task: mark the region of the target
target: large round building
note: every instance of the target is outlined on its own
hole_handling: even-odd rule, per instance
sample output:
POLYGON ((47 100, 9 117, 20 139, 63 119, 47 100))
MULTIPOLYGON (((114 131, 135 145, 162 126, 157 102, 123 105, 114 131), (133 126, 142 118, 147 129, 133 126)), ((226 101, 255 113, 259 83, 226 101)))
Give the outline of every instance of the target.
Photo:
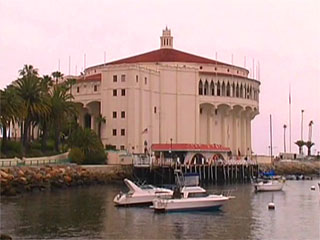
POLYGON ((251 155, 251 121, 259 112, 259 81, 249 78, 247 69, 205 58, 174 49, 170 30, 166 28, 160 38, 160 49, 123 59, 87 68, 73 87, 72 92, 76 101, 82 104, 82 109, 79 119, 80 124, 100 132, 103 144, 115 145, 117 149, 125 149, 133 153, 141 153, 150 148, 151 144, 162 143, 217 144, 230 148, 233 154, 251 155), (100 115, 106 119, 106 124, 98 120, 100 115))

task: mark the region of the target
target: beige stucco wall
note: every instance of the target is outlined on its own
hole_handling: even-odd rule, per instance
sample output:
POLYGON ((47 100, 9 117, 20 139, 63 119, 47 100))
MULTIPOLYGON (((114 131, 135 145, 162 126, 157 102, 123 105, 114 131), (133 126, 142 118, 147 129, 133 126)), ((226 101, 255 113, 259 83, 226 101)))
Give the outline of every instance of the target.
MULTIPOLYGON (((148 151, 152 143, 169 143, 172 138, 172 143, 212 143, 221 144, 231 148, 233 154, 251 155, 251 121, 258 112, 258 98, 259 82, 251 79, 233 76, 219 76, 213 69, 214 65, 201 65, 202 70, 198 70, 201 64, 149 63, 147 64, 132 64, 108 65, 100 70, 102 74, 101 86, 99 90, 100 102, 101 112, 106 118, 107 123, 102 125, 101 136, 103 143, 115 145, 118 149, 122 146, 130 152, 139 153, 144 152, 144 144, 146 140, 148 151), (257 91, 255 98, 252 93, 252 98, 225 96, 217 96, 217 88, 214 92, 215 96, 207 95, 199 95, 199 80, 204 81, 236 84, 250 86, 257 91), (117 129, 117 136, 112 135, 112 129, 117 129), (126 117, 121 119, 121 111, 125 111, 126 117), (113 75, 117 75, 117 82, 113 82, 113 75), (113 89, 117 89, 117 96, 113 96, 113 89), (125 136, 121 136, 121 129, 125 129, 125 136), (126 91, 125 96, 121 96, 122 88, 126 91), (121 75, 125 75, 125 81, 121 82, 121 75), (117 112, 117 118, 113 118, 113 112, 117 112), (213 71, 209 72, 210 66, 213 71)), ((98 93, 89 93, 85 96, 76 96, 76 101, 83 102, 86 108, 84 112, 91 112, 97 115, 97 108, 90 107, 90 96, 98 93)), ((246 75, 246 71, 238 73, 246 75)))

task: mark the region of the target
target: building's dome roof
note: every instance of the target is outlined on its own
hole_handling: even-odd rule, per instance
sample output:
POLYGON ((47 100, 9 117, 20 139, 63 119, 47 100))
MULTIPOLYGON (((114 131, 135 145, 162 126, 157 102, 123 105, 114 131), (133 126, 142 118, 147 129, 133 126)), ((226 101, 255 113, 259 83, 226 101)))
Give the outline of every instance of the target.
POLYGON ((162 49, 160 49, 145 53, 127 58, 126 58, 108 63, 106 64, 112 64, 133 63, 155 62, 188 62, 193 63, 214 64, 224 64, 213 60, 198 56, 177 50, 173 49, 165 48, 162 49))
MULTIPOLYGON (((181 51, 171 48, 162 48, 160 49, 141 54, 126 58, 99 65, 93 66, 88 68, 88 69, 101 66, 110 65, 124 64, 141 63, 146 63, 167 62, 176 62, 187 63, 208 64, 223 65, 227 66, 231 66, 235 67, 235 66, 210 59, 195 55, 181 51)), ((237 67, 240 68, 242 67, 237 67)))

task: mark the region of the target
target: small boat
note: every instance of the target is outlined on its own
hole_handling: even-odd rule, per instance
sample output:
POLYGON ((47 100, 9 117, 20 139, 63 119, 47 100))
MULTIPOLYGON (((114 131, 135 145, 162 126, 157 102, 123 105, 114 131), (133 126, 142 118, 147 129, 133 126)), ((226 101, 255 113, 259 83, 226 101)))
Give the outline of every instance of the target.
MULTIPOLYGON (((226 202, 230 199, 235 197, 229 196, 225 196, 221 194, 219 195, 212 194, 208 194, 206 190, 199 186, 193 186, 187 185, 183 186, 179 185, 175 189, 173 195, 171 199, 165 199, 157 198, 153 200, 153 204, 152 208, 157 212, 178 211, 202 210, 207 209, 218 209, 226 202)), ((195 182, 193 181, 186 181, 185 179, 184 183, 189 182, 195 182)), ((193 179, 195 176, 193 173, 193 179)), ((185 178, 187 177, 185 174, 185 178)), ((195 181, 198 182, 198 180, 195 181)))
POLYGON ((273 179, 262 180, 255 183, 253 183, 255 191, 257 192, 268 191, 281 191, 285 183, 285 179, 281 178, 271 178, 273 179))
POLYGON ((145 204, 152 204, 153 199, 157 197, 170 197, 173 195, 173 191, 169 189, 163 188, 159 188, 152 185, 143 185, 139 186, 134 183, 128 179, 124 179, 124 182, 129 189, 128 193, 123 193, 121 192, 115 196, 113 202, 114 200, 115 205, 120 206, 132 205, 145 204))

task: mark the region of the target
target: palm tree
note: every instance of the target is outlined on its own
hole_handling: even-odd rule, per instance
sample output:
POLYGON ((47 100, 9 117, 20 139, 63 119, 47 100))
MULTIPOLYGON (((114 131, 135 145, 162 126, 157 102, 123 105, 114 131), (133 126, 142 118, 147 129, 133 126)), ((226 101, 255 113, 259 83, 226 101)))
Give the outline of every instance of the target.
POLYGON ((40 80, 40 83, 44 99, 46 99, 50 108, 50 110, 49 114, 48 114, 41 116, 39 123, 40 123, 40 126, 39 126, 42 130, 41 147, 42 151, 45 151, 46 147, 47 140, 48 136, 48 128, 50 123, 51 107, 50 94, 50 90, 51 90, 53 85, 53 81, 52 77, 48 75, 44 75, 40 80))
POLYGON ((48 104, 43 97, 43 94, 37 70, 31 65, 24 65, 23 69, 19 71, 20 77, 15 83, 15 88, 18 96, 21 100, 21 106, 19 110, 21 114, 21 119, 23 122, 23 133, 22 140, 24 148, 27 148, 28 142, 28 135, 30 127, 33 121, 38 120, 40 115, 45 115, 49 113, 49 108, 48 104))
POLYGON ((98 135, 100 139, 101 137, 101 127, 102 123, 105 124, 106 122, 106 117, 102 116, 100 113, 98 117, 96 117, 96 121, 98 124, 98 135))
POLYGON ((56 71, 51 74, 52 76, 52 77, 56 78, 55 79, 55 83, 57 84, 59 79, 63 78, 63 74, 59 71, 56 71))
POLYGON ((306 143, 302 140, 298 140, 298 141, 294 143, 299 147, 299 154, 302 154, 302 148, 305 144, 306 143))
POLYGON ((310 141, 306 141, 308 142, 305 142, 305 144, 308 150, 308 156, 312 155, 311 154, 311 149, 314 144, 314 143, 310 141))
POLYGON ((52 123, 54 127, 55 131, 55 150, 59 152, 60 138, 60 134, 62 130, 62 126, 63 126, 70 116, 75 116, 77 112, 76 110, 76 106, 74 102, 72 102, 73 97, 69 92, 68 94, 69 88, 64 84, 60 85, 55 85, 53 88, 51 95, 51 115, 52 123))
POLYGON ((9 85, 6 89, 2 90, 0 90, 0 110, 1 108, 0 115, 0 120, 3 130, 3 137, 2 146, 4 146, 6 142, 7 138, 7 127, 11 126, 10 125, 10 122, 14 123, 18 118, 19 114, 19 110, 18 112, 20 102, 15 90, 13 86, 9 85))

